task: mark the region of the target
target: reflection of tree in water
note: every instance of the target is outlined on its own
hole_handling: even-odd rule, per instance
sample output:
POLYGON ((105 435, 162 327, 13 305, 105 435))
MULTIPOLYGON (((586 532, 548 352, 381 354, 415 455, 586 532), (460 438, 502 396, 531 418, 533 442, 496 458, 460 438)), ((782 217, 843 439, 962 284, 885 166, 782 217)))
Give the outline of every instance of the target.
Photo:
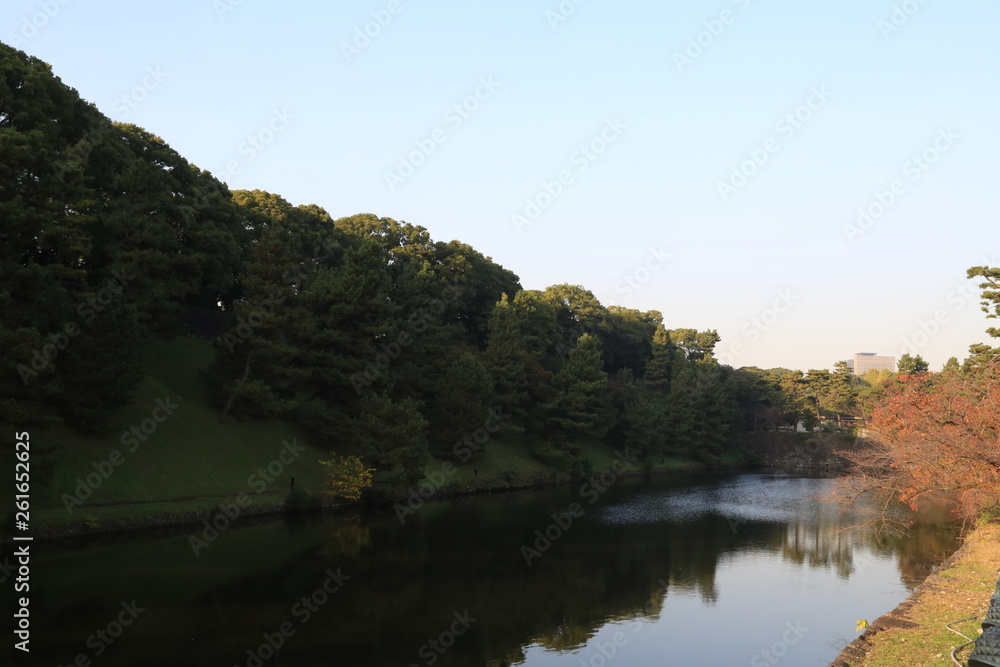
POLYGON ((797 522, 784 525, 785 533, 781 551, 783 559, 799 564, 805 564, 812 568, 835 568, 840 577, 846 579, 854 572, 853 554, 855 546, 859 543, 859 538, 846 531, 840 522, 822 514, 818 521, 810 522, 797 522))
POLYGON ((586 513, 528 566, 520 550, 551 522, 551 514, 566 507, 552 500, 553 492, 534 502, 531 496, 491 498, 429 504, 401 526, 393 512, 325 515, 308 529, 316 532, 316 546, 280 571, 242 580, 222 588, 198 617, 208 636, 220 615, 230 619, 226 628, 218 627, 221 658, 240 660, 229 652, 288 620, 290 604, 322 582, 327 569, 340 567, 352 578, 315 619, 300 627, 280 656, 290 664, 307 664, 323 656, 335 656, 339 664, 378 665, 428 664, 420 649, 449 628, 454 613, 467 611, 478 621, 435 661, 436 667, 487 664, 497 666, 522 664, 529 646, 555 651, 580 650, 605 624, 657 618, 670 595, 698 596, 709 606, 720 596, 715 576, 720 562, 739 552, 771 552, 804 567, 832 569, 844 578, 862 566, 858 552, 897 553, 905 576, 920 576, 928 570, 934 555, 949 551, 947 533, 919 527, 915 538, 877 543, 869 536, 845 533, 836 512, 815 514, 792 521, 753 521, 735 525, 719 514, 706 514, 692 520, 635 525, 609 525, 586 513), (222 636, 238 639, 223 647, 222 636))
POLYGON ((335 518, 329 522, 329 536, 324 548, 319 554, 327 557, 356 556, 360 554, 361 550, 370 544, 370 530, 367 524, 363 522, 359 514, 354 514, 335 518))
MULTIPOLYGON (((734 532, 732 524, 718 517, 705 517, 689 524, 657 528, 646 525, 636 529, 633 539, 626 528, 615 541, 616 555, 609 554, 605 567, 621 570, 623 560, 646 568, 645 576, 637 576, 630 591, 637 598, 644 589, 655 604, 650 609, 660 610, 667 593, 656 581, 663 580, 671 593, 698 593, 706 604, 714 604, 718 594, 715 583, 717 564, 726 554, 752 545, 781 555, 784 559, 810 568, 833 569, 839 577, 846 579, 865 566, 870 558, 896 554, 903 581, 909 588, 923 580, 941 560, 956 549, 955 529, 952 525, 931 522, 915 525, 912 535, 879 536, 872 530, 859 533, 850 530, 851 518, 825 508, 805 520, 786 522, 757 522, 738 525, 734 532), (649 531, 655 531, 655 538, 648 540, 649 531)), ((580 614, 585 607, 574 607, 575 613, 559 619, 548 633, 534 636, 534 643, 547 648, 564 650, 582 647, 606 623, 633 619, 642 615, 627 611, 628 601, 607 596, 591 600, 597 607, 590 613, 580 614)), ((609 579, 615 573, 605 571, 609 579)))
POLYGON ((887 550, 896 554, 903 583, 912 590, 941 564, 957 548, 958 527, 947 523, 924 523, 916 526, 910 536, 899 535, 891 536, 885 540, 887 550))
POLYGON ((914 524, 910 534, 884 533, 871 526, 860 530, 854 529, 852 516, 825 508, 811 520, 780 524, 783 531, 780 552, 785 560, 815 568, 834 568, 840 578, 847 579, 866 564, 867 554, 856 560, 855 551, 860 548, 877 556, 897 555, 902 582, 911 589, 930 574, 936 566, 956 548, 956 526, 940 521, 924 521, 914 524))

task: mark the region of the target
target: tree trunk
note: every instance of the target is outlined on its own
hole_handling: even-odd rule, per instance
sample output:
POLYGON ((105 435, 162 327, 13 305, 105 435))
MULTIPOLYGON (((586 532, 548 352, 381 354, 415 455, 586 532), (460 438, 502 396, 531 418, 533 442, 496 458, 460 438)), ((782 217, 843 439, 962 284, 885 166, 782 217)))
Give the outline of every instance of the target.
MULTIPOLYGON (((219 424, 223 424, 227 417, 234 403, 236 395, 236 390, 234 386, 234 390, 230 394, 219 418, 219 424)), ((245 364, 244 374, 241 381, 246 381, 250 373, 251 361, 251 356, 248 354, 245 364)))

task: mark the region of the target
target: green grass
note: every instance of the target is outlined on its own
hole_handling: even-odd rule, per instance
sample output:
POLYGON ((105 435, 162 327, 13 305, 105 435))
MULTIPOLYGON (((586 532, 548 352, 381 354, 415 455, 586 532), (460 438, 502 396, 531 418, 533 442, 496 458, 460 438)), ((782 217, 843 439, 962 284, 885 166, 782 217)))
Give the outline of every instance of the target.
POLYGON ((297 485, 314 494, 323 488, 323 471, 316 463, 330 454, 309 442, 303 431, 281 420, 228 420, 224 425, 218 423, 218 410, 210 406, 198 373, 212 360, 213 349, 210 341, 183 337, 170 342, 156 341, 148 346, 148 374, 139 387, 134 402, 115 416, 116 429, 109 435, 87 436, 64 426, 31 432, 33 484, 32 491, 33 524, 37 528, 63 529, 77 525, 91 526, 141 519, 150 515, 173 516, 209 510, 241 494, 248 494, 256 507, 283 504, 293 474, 297 485), (64 493, 72 496, 83 481, 117 450, 123 459, 88 497, 68 512, 64 503, 64 493), (152 417, 159 401, 168 399, 180 407, 162 421, 145 441, 121 440, 123 434, 152 417), (287 465, 278 459, 287 441, 307 448, 287 465), (256 473, 277 460, 280 474, 268 484, 256 473))
MULTIPOLYGON (((152 341, 147 347, 147 375, 138 388, 134 402, 114 416, 111 433, 92 437, 63 426, 31 432, 32 526, 37 535, 184 521, 246 494, 254 511, 282 507, 294 474, 297 487, 314 494, 324 490, 324 470, 316 462, 330 457, 330 452, 317 445, 300 428, 279 419, 263 420, 230 417, 225 424, 218 424, 219 409, 212 407, 200 374, 214 359, 211 341, 181 337, 172 341, 152 341), (152 425, 158 404, 178 405, 144 441, 136 441, 130 433, 133 426, 152 425), (306 447, 289 465, 279 461, 286 442, 306 447), (258 472, 270 465, 281 472, 269 482, 258 472), (82 497, 67 509, 66 499, 78 495, 82 497), (109 464, 114 453, 122 458, 117 466, 109 464), (98 467, 111 473, 99 476, 98 467)), ((506 489, 569 481, 569 474, 553 470, 531 454, 537 438, 516 434, 498 434, 490 438, 483 451, 447 475, 445 493, 461 493, 506 489)), ((614 448, 597 440, 581 442, 581 455, 596 472, 610 468, 616 460, 614 448)), ((688 470, 700 467, 690 461, 667 457, 654 460, 653 473, 688 470)), ((425 469, 431 475, 442 470, 444 461, 432 460, 425 469)), ((644 472, 639 464, 628 467, 630 473, 644 472)), ((731 466, 737 459, 723 461, 731 466)), ((2 467, 10 466, 9 456, 2 467)))
MULTIPOLYGON (((568 473, 557 473, 534 457, 531 452, 538 438, 528 435, 502 434, 490 440, 481 454, 464 464, 459 464, 444 490, 448 492, 469 492, 570 481, 568 473)), ((590 462, 593 471, 598 472, 611 468, 619 458, 614 447, 600 441, 591 439, 581 442, 580 458, 590 462)), ((676 472, 702 468, 694 462, 670 457, 656 457, 651 472, 676 472)), ((443 462, 434 460, 425 468, 429 475, 442 470, 443 462)), ((625 471, 629 474, 638 474, 646 471, 640 463, 626 466, 625 471)), ((614 468, 621 470, 620 462, 614 468)))
MULTIPOLYGON (((969 617, 977 618, 953 626, 970 638, 976 638, 980 631, 979 624, 988 607, 996 581, 997 569, 1000 565, 1000 523, 986 523, 980 525, 966 537, 966 543, 951 566, 929 576, 921 586, 914 605, 907 613, 907 620, 917 624, 914 628, 885 630, 874 635, 864 659, 853 664, 857 667, 895 667, 899 665, 939 666, 954 665, 949 656, 951 649, 967 641, 945 628, 946 624, 969 617)), ((972 647, 967 647, 959 654, 963 661, 967 659, 972 647)))

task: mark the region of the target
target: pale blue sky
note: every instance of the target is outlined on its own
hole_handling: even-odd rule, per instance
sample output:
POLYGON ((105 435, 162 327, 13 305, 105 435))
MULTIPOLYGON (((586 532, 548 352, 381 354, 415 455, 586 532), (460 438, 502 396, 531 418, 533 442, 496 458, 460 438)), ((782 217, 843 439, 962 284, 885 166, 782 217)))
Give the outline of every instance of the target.
POLYGON ((189 160, 238 188, 264 188, 299 203, 317 203, 338 217, 366 211, 425 226, 437 240, 462 239, 519 275, 526 289, 569 281, 590 288, 604 304, 661 310, 669 327, 716 328, 724 338, 719 351, 733 366, 827 367, 859 350, 889 354, 918 351, 937 369, 951 355, 962 358, 988 325, 964 276, 968 266, 1000 262, 997 119, 1000 52, 995 35, 1000 9, 995 0, 807 3, 782 0, 528 2, 478 3, 453 1, 277 2, 209 0, 148 3, 74 0, 7 0, 0 9, 0 38, 50 63, 56 74, 113 119, 134 122, 159 135, 189 160), (718 188, 750 152, 768 157, 724 202, 718 188), (896 180, 896 200, 866 229, 844 230, 896 180), (390 188, 385 177, 419 146, 435 144, 412 174, 390 188), (347 56, 342 48, 373 20, 373 11, 392 18, 364 47, 347 56), (516 227, 511 216, 525 213, 527 197, 548 205, 530 224, 516 227), (550 204, 542 182, 556 181, 563 170, 568 183, 550 204), (700 38, 705 47, 691 62, 679 64, 675 56, 700 38), (670 254, 665 264, 647 275, 650 247, 670 254), (922 170, 906 163, 926 150, 936 161, 922 170), (576 8, 566 20, 550 25, 560 6, 576 8), (591 142, 604 152, 589 159, 577 151, 591 142), (896 6, 899 29, 889 33, 878 25, 891 20, 896 6), (778 303, 781 313, 768 312, 783 289, 792 298, 778 303), (628 289, 625 275, 649 279, 628 289), (463 115, 452 110, 475 92, 463 115), (798 111, 797 129, 782 121, 798 111))

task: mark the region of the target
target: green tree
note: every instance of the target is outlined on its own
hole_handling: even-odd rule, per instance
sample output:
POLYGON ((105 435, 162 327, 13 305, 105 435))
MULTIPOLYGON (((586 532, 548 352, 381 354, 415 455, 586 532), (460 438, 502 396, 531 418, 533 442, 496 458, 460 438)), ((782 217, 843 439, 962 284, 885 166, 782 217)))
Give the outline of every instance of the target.
POLYGON ((575 457, 579 448, 579 440, 587 437, 602 438, 612 425, 609 410, 609 396, 606 375, 603 371, 600 344, 597 338, 588 334, 583 334, 570 354, 566 364, 553 378, 554 398, 545 405, 546 423, 549 429, 549 444, 558 452, 568 453, 569 458, 575 457))
POLYGON ((494 383, 489 373, 474 353, 467 351, 454 354, 444 373, 441 386, 427 412, 431 436, 429 441, 431 452, 440 458, 454 458, 453 446, 465 434, 480 428, 485 423, 487 412, 494 404, 494 383))
MULTIPOLYGON (((982 290, 981 297, 981 309, 987 313, 987 319, 995 319, 1000 317, 1000 268, 993 268, 985 266, 978 266, 968 269, 966 276, 970 279, 978 277, 984 279, 978 286, 982 290)), ((1000 328, 992 327, 986 330, 991 337, 1000 337, 1000 328)))
POLYGON ((68 346, 58 361, 64 376, 64 390, 55 400, 66 421, 88 432, 100 432, 105 430, 117 408, 130 403, 145 372, 144 360, 140 347, 142 338, 134 307, 126 303, 119 296, 99 315, 95 315, 93 322, 81 327, 81 332, 68 346))
POLYGON ((680 352, 671 344, 669 335, 663 324, 658 324, 654 332, 651 341, 651 350, 650 359, 646 366, 642 379, 646 388, 664 397, 670 390, 673 375, 675 366, 679 361, 680 352))
POLYGON ((956 357, 952 356, 945 363, 942 370, 943 373, 948 373, 948 374, 961 372, 961 367, 956 357))
POLYGON ((483 356, 483 362, 494 383, 496 401, 513 418, 506 428, 523 431, 524 416, 528 409, 529 393, 528 367, 530 358, 525 338, 521 330, 518 315, 513 304, 509 300, 507 294, 503 294, 500 300, 493 309, 489 320, 487 346, 483 356))
POLYGON ((635 377, 642 376, 648 363, 652 356, 652 343, 657 327, 662 325, 662 315, 657 311, 642 312, 617 306, 609 306, 607 310, 607 332, 604 338, 604 367, 607 372, 616 372, 624 367, 630 369, 635 377))
POLYGON ((920 355, 912 356, 905 352, 899 359, 897 363, 897 372, 901 374, 910 374, 923 373, 929 371, 929 365, 920 355))
MULTIPOLYGON (((978 286, 983 290, 981 294, 981 307, 989 319, 1000 317, 1000 268, 995 268, 984 266, 976 266, 967 270, 967 278, 973 278, 978 277, 984 279, 978 286)), ((985 368, 995 361, 1000 355, 1000 347, 991 347, 986 344, 978 343, 970 346, 970 354, 963 363, 963 368, 972 371, 985 368)), ((992 337, 1000 337, 1000 327, 990 327, 985 332, 992 337)))
POLYGON ((834 366, 834 372, 827 376, 827 381, 824 390, 820 396, 820 406, 824 410, 835 415, 838 423, 842 423, 842 417, 854 413, 860 388, 852 370, 846 361, 837 361, 834 366))
POLYGON ((698 460, 711 464, 718 463, 723 452, 732 442, 739 429, 741 418, 735 396, 735 389, 725 376, 725 368, 718 365, 694 362, 681 363, 672 383, 670 391, 666 398, 666 450, 674 454, 695 456, 698 460))
POLYGON ((714 347, 721 339, 717 332, 713 330, 703 331, 698 331, 694 329, 676 329, 667 331, 671 342, 677 349, 681 351, 686 359, 693 361, 714 361, 714 347))
POLYGON ((666 401, 663 397, 649 391, 633 377, 631 369, 624 369, 619 375, 618 379, 620 403, 619 411, 620 417, 615 428, 621 435, 622 445, 651 465, 651 458, 662 451, 665 443, 666 417, 666 401))
POLYGON ((544 298, 556 307, 556 315, 559 328, 562 334, 559 347, 559 356, 564 359, 575 346, 580 336, 586 334, 597 338, 602 345, 607 332, 608 316, 607 310, 599 301, 592 292, 579 285, 560 284, 547 287, 542 294, 544 298))
POLYGON ((405 484, 412 484, 422 476, 424 467, 429 459, 427 444, 427 420, 421 415, 416 403, 410 400, 395 401, 384 393, 372 393, 363 397, 359 405, 360 412, 352 418, 350 426, 354 444, 358 446, 368 459, 377 463, 380 469, 392 474, 405 484))

